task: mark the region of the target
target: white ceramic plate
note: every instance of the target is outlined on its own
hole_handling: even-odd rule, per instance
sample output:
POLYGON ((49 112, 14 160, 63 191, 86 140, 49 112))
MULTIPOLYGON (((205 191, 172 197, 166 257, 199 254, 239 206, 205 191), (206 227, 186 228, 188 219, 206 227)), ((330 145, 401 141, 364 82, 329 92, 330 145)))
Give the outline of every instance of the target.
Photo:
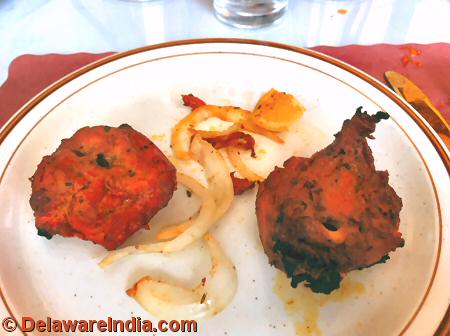
MULTIPOLYGON (((387 111, 392 118, 379 124, 375 133, 376 139, 370 142, 377 169, 389 169, 391 184, 403 199, 400 228, 406 242, 405 247, 396 251, 387 263, 348 274, 347 289, 327 300, 301 289, 292 292, 286 289, 276 290, 281 281, 274 268, 270 267, 259 242, 254 207, 255 191, 236 198, 232 208, 215 233, 226 252, 237 267, 239 286, 234 300, 224 312, 198 324, 200 335, 294 335, 309 323, 311 329, 321 330, 324 335, 432 335, 438 327, 448 307, 450 296, 450 199, 449 154, 423 120, 401 100, 375 80, 347 65, 315 52, 270 43, 230 40, 200 40, 154 46, 116 55, 89 66, 67 77, 41 93, 16 114, 0 134, 0 285, 4 307, 0 311, 0 316, 71 319, 105 319, 109 317, 125 319, 135 316, 156 320, 125 294, 125 290, 144 274, 170 279, 175 283, 198 284, 208 262, 196 245, 184 252, 169 256, 151 255, 133 256, 103 272, 96 264, 106 251, 90 242, 56 237, 49 241, 36 235, 32 211, 29 205, 30 185, 28 180, 43 156, 54 151, 62 139, 70 136, 82 126, 102 124, 116 126, 126 123, 152 138, 164 152, 170 153, 169 136, 174 123, 188 112, 180 100, 180 94, 193 93, 212 104, 231 104, 251 109, 262 93, 273 87, 294 94, 308 109, 303 119, 284 135, 288 143, 281 148, 258 136, 259 148, 267 152, 253 167, 261 173, 267 173, 293 154, 308 156, 330 143, 344 120, 350 117, 359 105, 371 113, 381 110, 387 111), (295 304, 287 305, 291 295, 295 304)), ((168 206, 151 221, 156 226, 190 214, 195 206, 195 200, 188 199, 181 189, 168 206)), ((139 232, 126 243, 151 239, 151 234, 139 232)))

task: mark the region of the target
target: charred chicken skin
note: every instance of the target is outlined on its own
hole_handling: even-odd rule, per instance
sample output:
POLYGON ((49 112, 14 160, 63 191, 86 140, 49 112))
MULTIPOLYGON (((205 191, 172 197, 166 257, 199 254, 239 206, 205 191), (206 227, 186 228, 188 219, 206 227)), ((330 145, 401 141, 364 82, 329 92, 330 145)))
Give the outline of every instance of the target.
POLYGON ((368 115, 359 108, 351 120, 344 121, 342 130, 336 134, 334 142, 309 158, 293 157, 284 162, 284 168, 276 168, 259 187, 256 203, 256 209, 261 241, 271 264, 287 274, 293 287, 303 281, 315 292, 328 293, 339 287, 343 275, 352 270, 364 268, 388 259, 388 253, 404 245, 399 228, 399 214, 402 207, 402 200, 388 183, 388 172, 375 170, 373 155, 366 138, 371 138, 377 122, 388 117, 387 113, 379 112, 375 115, 368 115))
POLYGON ((117 128, 106 126, 85 127, 79 130, 70 139, 64 139, 58 149, 52 154, 43 158, 32 178, 32 191, 30 203, 34 213, 38 234, 49 239, 56 234, 66 237, 76 237, 99 244, 110 250, 115 249, 140 228, 148 228, 148 222, 160 209, 167 205, 176 187, 176 172, 173 166, 159 149, 146 137, 125 124, 117 128))

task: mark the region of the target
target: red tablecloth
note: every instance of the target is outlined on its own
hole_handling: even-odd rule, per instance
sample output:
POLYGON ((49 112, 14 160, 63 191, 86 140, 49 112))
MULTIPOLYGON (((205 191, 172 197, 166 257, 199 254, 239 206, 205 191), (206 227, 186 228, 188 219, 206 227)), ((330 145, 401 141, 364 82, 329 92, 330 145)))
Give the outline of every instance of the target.
MULTIPOLYGON (((383 73, 387 70, 394 70, 404 74, 422 88, 441 111, 446 119, 450 121, 450 44, 442 43, 425 45, 410 44, 406 45, 393 45, 381 44, 370 46, 361 46, 355 45, 340 47, 319 46, 313 49, 324 53, 344 61, 362 70, 384 82, 383 73)), ((112 53, 95 54, 83 53, 65 55, 54 54, 40 55, 24 55, 17 58, 10 64, 8 80, 0 87, 0 127, 23 105, 31 98, 53 82, 67 74, 89 63, 112 53)))

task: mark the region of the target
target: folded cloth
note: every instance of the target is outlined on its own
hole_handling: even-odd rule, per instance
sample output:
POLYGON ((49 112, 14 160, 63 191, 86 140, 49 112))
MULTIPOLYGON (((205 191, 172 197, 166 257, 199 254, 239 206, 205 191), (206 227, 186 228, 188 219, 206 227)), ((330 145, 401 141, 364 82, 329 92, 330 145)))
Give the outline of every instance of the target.
MULTIPOLYGON (((384 82, 384 72, 388 70, 394 70, 405 75, 419 85, 443 114, 450 123, 450 44, 442 43, 435 44, 421 45, 416 44, 396 45, 381 44, 369 46, 352 45, 340 47, 318 46, 313 49, 346 62, 362 70, 384 82)), ((22 106, 30 99, 46 87, 62 77, 79 68, 113 53, 91 54, 86 52, 66 55, 55 54, 37 55, 23 55, 15 59, 10 65, 8 79, 0 88, 0 127, 22 106)))

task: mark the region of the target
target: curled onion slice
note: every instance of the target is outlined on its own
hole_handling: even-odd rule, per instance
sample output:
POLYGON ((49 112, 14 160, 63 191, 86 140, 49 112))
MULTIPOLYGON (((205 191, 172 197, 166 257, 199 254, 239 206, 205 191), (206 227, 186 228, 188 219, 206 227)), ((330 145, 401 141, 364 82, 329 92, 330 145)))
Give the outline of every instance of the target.
POLYGON ((188 289, 168 284, 161 281, 155 280, 148 276, 142 278, 131 288, 127 290, 127 294, 132 297, 145 309, 153 315, 159 318, 172 319, 197 319, 216 315, 222 311, 232 301, 237 289, 237 274, 235 268, 218 243, 211 235, 206 235, 205 239, 211 255, 211 268, 209 273, 205 280, 200 285, 193 289, 188 289))
POLYGON ((190 140, 193 134, 191 130, 192 129, 201 122, 206 120, 212 117, 216 117, 222 120, 235 123, 240 123, 250 117, 251 112, 237 107, 229 106, 201 105, 193 110, 190 114, 177 123, 172 133, 172 147, 177 157, 183 160, 187 160, 191 158, 189 148, 190 140))
MULTIPOLYGON (((194 137, 191 147, 191 151, 193 155, 205 169, 208 182, 208 188, 211 192, 215 200, 216 206, 217 207, 215 220, 217 221, 229 208, 233 200, 235 190, 232 178, 229 174, 224 160, 221 154, 211 145, 205 141, 199 135, 194 137)), ((173 239, 181 234, 189 228, 193 223, 195 219, 192 219, 184 223, 163 228, 157 235, 155 239, 162 240, 173 239)))
POLYGON ((167 240, 172 239, 178 236, 189 228, 192 224, 193 219, 190 220, 181 224, 171 225, 160 230, 156 236, 157 241, 158 240, 167 240))
POLYGON ((220 136, 225 136, 233 133, 238 131, 242 129, 241 124, 234 124, 232 125, 226 129, 219 131, 212 131, 202 130, 190 129, 191 132, 196 135, 198 134, 199 135, 204 139, 214 138, 220 136))
POLYGON ((230 161, 235 168, 238 173, 248 180, 252 182, 261 181, 265 179, 251 170, 242 160, 240 154, 239 149, 233 147, 229 147, 228 146, 227 151, 230 161))
POLYGON ((192 157, 200 163, 200 165, 204 167, 208 183, 208 188, 213 196, 217 207, 215 221, 221 218, 229 208, 234 198, 233 184, 225 161, 219 151, 218 151, 210 144, 202 139, 198 136, 195 136, 191 145, 191 151, 192 157))
POLYGON ((246 120, 245 120, 241 123, 241 127, 245 130, 258 134, 259 134, 270 139, 275 142, 280 144, 284 144, 284 140, 275 133, 271 131, 265 129, 255 124, 252 120, 248 119, 246 120))
POLYGON ((213 224, 216 217, 216 204, 211 194, 208 189, 204 187, 194 179, 177 171, 177 181, 197 195, 201 199, 202 205, 199 213, 195 218, 186 222, 191 222, 186 226, 190 227, 176 238, 170 241, 130 246, 110 252, 100 263, 100 267, 105 268, 117 261, 131 254, 147 252, 175 252, 183 249, 206 233, 213 224))

